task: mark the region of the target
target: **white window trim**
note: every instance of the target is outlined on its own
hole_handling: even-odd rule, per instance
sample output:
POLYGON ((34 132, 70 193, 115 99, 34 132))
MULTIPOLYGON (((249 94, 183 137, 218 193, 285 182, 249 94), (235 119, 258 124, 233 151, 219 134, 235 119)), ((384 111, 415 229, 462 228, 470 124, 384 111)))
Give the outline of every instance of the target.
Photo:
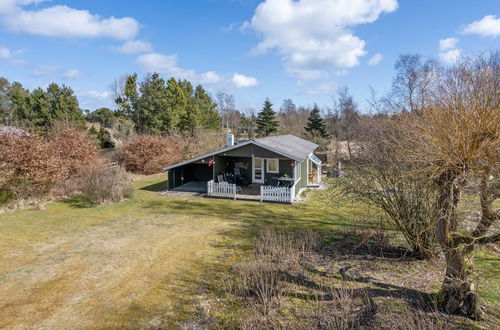
POLYGON ((266 161, 266 172, 269 173, 279 173, 279 159, 277 158, 267 158, 266 161), (271 171, 269 168, 269 163, 270 159, 272 161, 276 161, 277 163, 277 170, 275 171, 271 171))

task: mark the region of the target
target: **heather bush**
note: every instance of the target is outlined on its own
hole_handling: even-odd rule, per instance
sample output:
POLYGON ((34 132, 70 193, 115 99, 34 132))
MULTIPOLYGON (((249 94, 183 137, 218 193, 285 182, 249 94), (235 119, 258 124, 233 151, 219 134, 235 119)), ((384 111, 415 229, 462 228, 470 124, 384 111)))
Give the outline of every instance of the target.
POLYGON ((94 206, 118 202, 124 198, 130 197, 133 191, 131 185, 131 178, 122 167, 109 167, 105 166, 96 168, 90 171, 84 179, 83 185, 81 192, 80 199, 85 203, 91 206, 94 206))

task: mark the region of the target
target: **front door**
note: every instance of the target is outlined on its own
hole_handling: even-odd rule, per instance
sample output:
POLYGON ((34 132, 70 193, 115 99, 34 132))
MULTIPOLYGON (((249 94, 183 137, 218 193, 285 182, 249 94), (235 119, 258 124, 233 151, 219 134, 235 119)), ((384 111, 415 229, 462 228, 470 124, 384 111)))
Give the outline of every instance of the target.
POLYGON ((253 158, 253 175, 252 182, 255 183, 264 183, 264 159, 262 158, 253 158))

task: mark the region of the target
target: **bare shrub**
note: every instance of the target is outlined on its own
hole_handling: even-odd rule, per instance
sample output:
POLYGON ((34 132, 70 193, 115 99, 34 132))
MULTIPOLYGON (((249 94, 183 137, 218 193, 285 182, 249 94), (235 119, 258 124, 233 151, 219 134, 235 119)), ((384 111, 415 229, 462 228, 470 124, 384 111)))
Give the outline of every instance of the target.
POLYGON ((362 147, 359 151, 358 157, 348 169, 345 178, 340 181, 341 191, 360 201, 373 205, 384 212, 388 221, 401 233, 416 256, 423 258, 430 258, 436 255, 437 251, 433 230, 435 221, 435 216, 437 208, 435 191, 410 174, 413 165, 402 163, 395 149, 389 146, 385 142, 393 133, 390 126, 385 119, 373 119, 371 127, 366 129, 363 136, 362 147))
POLYGON ((318 300, 313 303, 313 308, 307 317, 313 321, 310 327, 320 329, 337 329, 344 330, 361 328, 372 320, 377 311, 377 307, 372 299, 366 290, 362 290, 357 292, 345 282, 341 282, 339 286, 335 288, 330 288, 330 301, 327 302, 318 300))
POLYGON ((266 261, 258 260, 251 260, 253 261, 236 264, 234 268, 238 279, 236 288, 236 293, 242 296, 252 296, 256 297, 259 303, 263 306, 265 315, 267 314, 274 303, 278 302, 282 294, 283 284, 281 283, 282 275, 275 264, 266 261))
POLYGON ((93 206, 117 202, 124 198, 130 197, 132 193, 131 178, 122 167, 99 167, 101 168, 96 168, 89 172, 87 177, 85 179, 80 198, 81 200, 89 205, 93 206))
POLYGON ((163 137, 148 135, 141 135, 134 138, 124 146, 123 159, 123 164, 126 170, 140 174, 155 174, 161 172, 163 167, 181 161, 182 157, 182 142, 180 139, 171 137, 163 137))
POLYGON ((226 140, 226 136, 225 134, 202 130, 198 130, 195 135, 188 137, 179 137, 183 142, 184 140, 183 157, 182 155, 183 160, 189 159, 218 150, 225 146, 226 140))
POLYGON ((287 231, 279 229, 264 228, 259 234, 254 243, 254 253, 257 259, 268 259, 272 261, 281 263, 298 262, 302 256, 306 253, 314 251, 318 246, 319 241, 318 236, 310 230, 306 230, 295 232, 287 231))

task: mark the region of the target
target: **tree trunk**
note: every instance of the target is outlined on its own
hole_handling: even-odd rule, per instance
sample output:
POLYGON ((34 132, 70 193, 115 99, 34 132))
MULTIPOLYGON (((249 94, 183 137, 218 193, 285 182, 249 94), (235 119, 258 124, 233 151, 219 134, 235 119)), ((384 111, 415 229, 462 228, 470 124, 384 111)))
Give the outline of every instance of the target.
POLYGON ((446 268, 445 278, 439 296, 439 301, 443 310, 450 314, 458 314, 475 319, 479 318, 478 294, 475 289, 475 284, 470 277, 473 266, 472 259, 468 259, 473 255, 464 255, 462 250, 457 248, 451 249, 445 252, 446 268))
POLYGON ((450 314, 460 314, 475 319, 479 318, 478 300, 478 296, 475 290, 475 286, 470 277, 473 266, 473 253, 466 252, 455 243, 451 235, 457 232, 458 223, 456 211, 459 199, 460 190, 456 182, 456 177, 451 173, 445 173, 437 182, 440 189, 440 194, 438 202, 438 213, 436 236, 439 243, 445 255, 446 269, 445 277, 439 295, 439 305, 444 311, 450 314))

